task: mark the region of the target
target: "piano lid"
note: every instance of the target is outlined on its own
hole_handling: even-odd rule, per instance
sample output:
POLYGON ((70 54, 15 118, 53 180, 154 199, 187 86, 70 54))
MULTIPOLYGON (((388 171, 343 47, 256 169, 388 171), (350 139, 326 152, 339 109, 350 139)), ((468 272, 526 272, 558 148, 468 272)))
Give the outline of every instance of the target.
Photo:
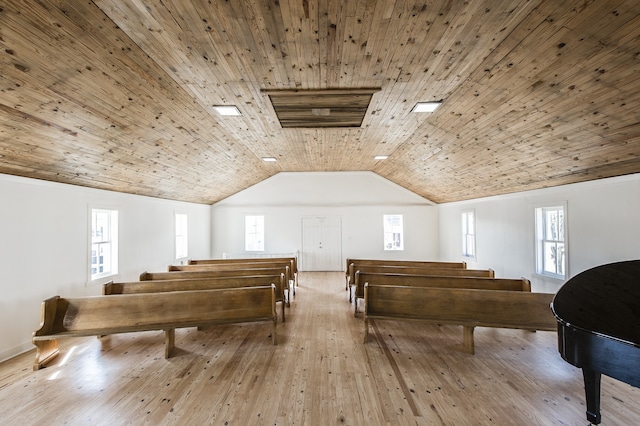
POLYGON ((600 266, 587 270, 569 279, 557 292, 552 303, 552 310, 559 323, 620 340, 640 348, 640 260, 633 260, 613 263, 600 266))

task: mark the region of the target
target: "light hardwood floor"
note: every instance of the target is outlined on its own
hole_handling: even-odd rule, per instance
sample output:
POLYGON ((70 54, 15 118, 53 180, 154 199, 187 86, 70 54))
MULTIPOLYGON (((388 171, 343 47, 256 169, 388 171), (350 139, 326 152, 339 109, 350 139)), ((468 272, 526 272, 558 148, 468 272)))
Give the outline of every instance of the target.
MULTIPOLYGON (((32 371, 33 352, 0 364, 0 425, 123 425, 127 424, 174 425, 403 425, 586 425, 581 371, 563 361, 557 352, 556 333, 477 328, 475 356, 463 352, 461 327, 429 325, 419 322, 375 321, 370 342, 363 344, 363 320, 354 316, 344 288, 344 273, 304 273, 300 274, 300 286, 288 312, 286 323, 278 323, 278 346, 271 345, 269 324, 250 324, 213 327, 203 331, 185 329, 176 331, 177 356, 165 361, 162 332, 153 332, 115 335, 103 341, 93 338, 64 340, 61 354, 51 366, 37 372, 32 371)), ((640 425, 640 390, 603 376, 602 403, 603 425, 640 425)))

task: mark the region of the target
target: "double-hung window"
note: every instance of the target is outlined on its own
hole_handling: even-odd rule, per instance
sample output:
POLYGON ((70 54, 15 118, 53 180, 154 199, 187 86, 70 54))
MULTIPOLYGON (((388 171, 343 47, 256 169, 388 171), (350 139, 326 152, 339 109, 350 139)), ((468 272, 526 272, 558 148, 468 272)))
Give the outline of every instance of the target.
POLYGON ((403 234, 403 216, 400 214, 392 214, 388 215, 384 215, 383 220, 384 250, 404 250, 403 241, 404 243, 403 234))
POLYGON ((245 218, 245 251, 265 251, 265 242, 264 235, 265 231, 264 222, 264 215, 247 215, 245 218))
POLYGON ((475 260, 476 256, 475 243, 475 215, 474 211, 463 211, 462 214, 462 256, 466 258, 473 259, 475 260))
POLYGON ((565 279, 567 272, 566 216, 566 205, 557 205, 536 208, 536 270, 538 274, 560 279, 565 279))
POLYGON ((93 280, 118 274, 118 210, 96 209, 91 209, 91 233, 90 256, 90 278, 93 280))

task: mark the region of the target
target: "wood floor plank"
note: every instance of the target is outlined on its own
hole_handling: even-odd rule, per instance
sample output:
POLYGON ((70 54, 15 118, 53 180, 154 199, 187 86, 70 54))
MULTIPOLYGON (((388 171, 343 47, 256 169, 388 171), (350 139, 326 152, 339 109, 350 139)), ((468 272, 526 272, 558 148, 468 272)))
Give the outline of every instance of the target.
MULTIPOLYGON (((115 335, 101 341, 95 338, 69 339, 61 343, 61 354, 50 367, 32 372, 33 351, 0 364, 0 422, 4 425, 85 425, 153 424, 158 425, 290 425, 321 424, 372 425, 491 425, 515 424, 552 425, 586 425, 582 373, 561 359, 557 350, 557 335, 550 332, 479 328, 475 330, 476 355, 467 354, 462 347, 462 327, 377 319, 369 342, 363 345, 364 327, 362 318, 353 318, 353 306, 346 301, 343 273, 301 272, 298 292, 287 313, 287 322, 278 324, 278 346, 271 345, 270 329, 262 324, 241 324, 176 330, 176 356, 164 360, 162 332, 150 332, 115 335)), ((602 389, 603 425, 640 424, 640 390, 603 376, 602 389)))

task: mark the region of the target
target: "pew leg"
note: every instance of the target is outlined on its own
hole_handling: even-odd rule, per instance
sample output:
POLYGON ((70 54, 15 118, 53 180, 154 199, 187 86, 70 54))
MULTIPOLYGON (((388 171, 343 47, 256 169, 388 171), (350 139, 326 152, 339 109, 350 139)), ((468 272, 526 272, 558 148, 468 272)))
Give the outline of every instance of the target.
POLYGON ((600 407, 601 374, 601 373, 591 370, 583 369, 583 374, 587 408, 586 415, 589 422, 595 425, 600 424, 601 420, 600 407))
POLYGON ((283 300, 282 305, 282 321, 285 322, 285 303, 283 300))
POLYGON ((59 347, 57 339, 53 339, 49 340, 35 341, 33 342, 36 347, 36 357, 33 366, 33 370, 36 371, 44 367, 44 365, 54 358, 59 354, 59 347))
POLYGON ((474 354, 475 352, 474 337, 474 333, 475 327, 471 326, 463 326, 463 345, 464 347, 469 353, 474 354))
POLYGON ((358 300, 356 297, 354 300, 354 307, 355 305, 354 313, 354 317, 357 317, 358 311, 358 300))
POLYGON ((166 359, 170 358, 173 351, 175 347, 175 329, 167 329, 169 330, 164 330, 165 334, 165 357, 166 359))

